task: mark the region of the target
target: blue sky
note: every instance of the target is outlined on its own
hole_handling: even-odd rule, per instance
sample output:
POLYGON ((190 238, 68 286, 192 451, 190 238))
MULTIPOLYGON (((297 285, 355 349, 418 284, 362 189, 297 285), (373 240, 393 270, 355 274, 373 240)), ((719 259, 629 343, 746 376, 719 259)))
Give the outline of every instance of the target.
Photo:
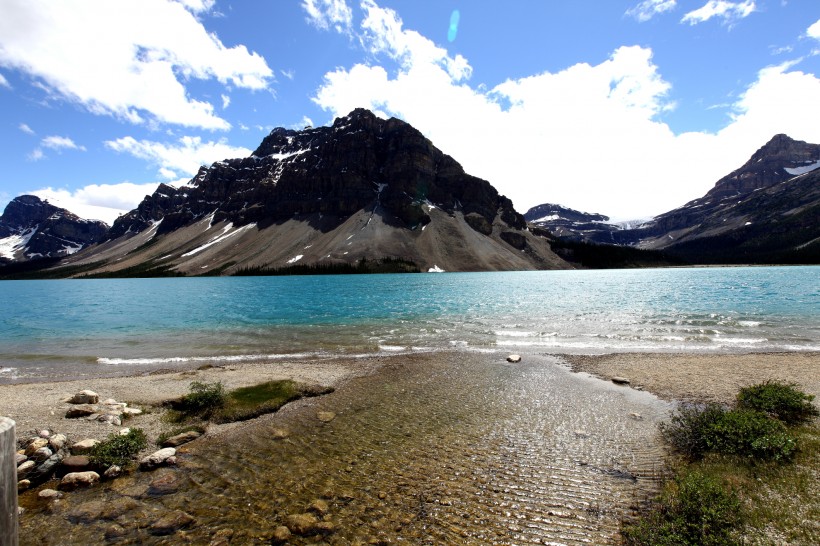
POLYGON ((201 164, 249 154, 272 128, 325 124, 359 106, 412 123, 470 173, 486 179, 512 199, 520 211, 550 201, 623 220, 663 213, 701 195, 777 133, 820 144, 820 3, 816 0, 606 0, 478 2, 399 0, 302 0, 266 2, 239 0, 0 0, 0 127, 3 167, 0 177, 0 208, 17 195, 34 193, 83 216, 110 221, 134 206, 160 182, 176 183, 191 178, 201 164))

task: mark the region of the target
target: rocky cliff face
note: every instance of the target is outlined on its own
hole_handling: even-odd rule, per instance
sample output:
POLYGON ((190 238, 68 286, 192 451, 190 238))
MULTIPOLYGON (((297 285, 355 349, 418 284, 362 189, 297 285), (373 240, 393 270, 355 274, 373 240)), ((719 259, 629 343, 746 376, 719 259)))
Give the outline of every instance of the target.
POLYGON ((188 184, 177 189, 163 184, 132 211, 117 219, 102 244, 76 258, 71 263, 105 262, 104 270, 160 266, 176 273, 196 274, 217 269, 226 275, 250 268, 279 268, 291 265, 320 265, 386 258, 412 261, 423 269, 468 270, 527 269, 568 266, 550 251, 547 243, 528 232, 524 218, 486 181, 467 174, 455 160, 439 150, 417 130, 396 118, 384 120, 363 109, 357 109, 327 127, 310 128, 300 131, 277 128, 268 135, 250 157, 221 161, 201 170, 188 184))
POLYGON ((0 262, 4 263, 25 261, 40 258, 52 258, 70 255, 97 241, 107 233, 108 226, 101 222, 81 219, 67 210, 56 207, 32 195, 24 195, 16 198, 9 203, 0 219, 0 262))

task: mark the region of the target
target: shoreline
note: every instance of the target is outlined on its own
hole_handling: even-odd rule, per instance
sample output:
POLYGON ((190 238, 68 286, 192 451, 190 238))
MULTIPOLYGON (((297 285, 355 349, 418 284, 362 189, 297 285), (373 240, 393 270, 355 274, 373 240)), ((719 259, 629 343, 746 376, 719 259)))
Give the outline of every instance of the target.
MULTIPOLYGON (((158 407, 162 402, 187 394, 190 382, 221 382, 229 390, 273 380, 288 379, 303 383, 338 388, 351 379, 372 374, 383 366, 419 358, 437 358, 438 352, 419 354, 380 355, 367 358, 339 358, 241 363, 221 366, 168 370, 125 376, 72 380, 6 384, 0 385, 0 415, 12 418, 17 424, 18 438, 45 429, 63 433, 76 440, 87 438, 102 439, 121 428, 104 423, 63 417, 70 406, 64 401, 78 391, 88 389, 98 392, 101 400, 111 398, 143 410, 144 414, 133 418, 121 425, 141 427, 151 439, 171 426, 160 421, 163 410, 158 407)), ((712 354, 690 353, 617 353, 597 355, 551 354, 575 373, 583 373, 607 381, 617 376, 629 379, 631 388, 647 391, 666 401, 731 403, 740 387, 771 380, 778 380, 796 384, 806 392, 820 399, 820 352, 791 352, 785 353, 712 354)), ((236 424, 211 426, 213 435, 236 424)), ((498 359, 503 360, 505 353, 497 352, 498 359)))

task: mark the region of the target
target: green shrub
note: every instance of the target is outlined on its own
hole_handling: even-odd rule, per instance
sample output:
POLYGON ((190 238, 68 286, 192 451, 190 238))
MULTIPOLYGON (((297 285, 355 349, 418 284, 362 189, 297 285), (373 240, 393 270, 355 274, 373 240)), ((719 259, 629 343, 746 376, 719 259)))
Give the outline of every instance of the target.
POLYGON ((740 544, 735 535, 743 523, 743 517, 740 500, 734 490, 725 486, 720 479, 698 472, 690 472, 677 477, 668 487, 657 503, 656 509, 632 524, 625 526, 623 532, 626 543, 632 545, 725 545, 740 544))
POLYGON ((221 382, 211 383, 205 383, 196 381, 191 383, 189 388, 190 392, 182 398, 179 409, 184 413, 194 415, 209 415, 219 408, 224 406, 226 399, 226 394, 223 386, 221 382))
POLYGON ((810 403, 815 397, 798 390, 796 384, 773 381, 769 381, 741 389, 737 396, 737 403, 738 407, 767 413, 789 425, 793 425, 808 421, 820 414, 817 408, 810 403))
POLYGON ((102 468, 106 468, 113 465, 126 466, 138 452, 147 446, 147 440, 146 436, 142 430, 138 428, 131 428, 128 433, 124 435, 117 433, 112 434, 105 440, 96 445, 92 450, 89 458, 92 463, 102 468))
POLYGON ((788 431, 784 425, 762 413, 746 409, 727 410, 714 404, 703 406, 690 406, 682 408, 673 414, 669 423, 662 423, 660 428, 665 439, 678 451, 692 459, 699 459, 709 452, 714 452, 767 460, 787 460, 792 457, 797 447, 796 440, 788 431))

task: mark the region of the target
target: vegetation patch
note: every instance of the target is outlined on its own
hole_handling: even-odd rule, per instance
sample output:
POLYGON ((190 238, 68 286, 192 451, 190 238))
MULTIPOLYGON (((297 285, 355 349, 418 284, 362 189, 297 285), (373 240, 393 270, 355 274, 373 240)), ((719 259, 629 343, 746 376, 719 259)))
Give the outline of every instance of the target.
POLYGON ((744 544, 820 544, 820 498, 816 495, 820 482, 820 426, 806 421, 818 413, 811 403, 812 397, 798 390, 795 385, 768 382, 743 389, 738 394, 736 408, 725 408, 717 405, 687 406, 674 413, 669 422, 661 424, 662 435, 681 457, 673 460, 674 478, 665 483, 661 496, 639 508, 638 520, 623 525, 623 536, 626 543, 633 545, 744 544))
POLYGON ((348 274, 402 273, 417 273, 421 271, 414 262, 401 258, 388 257, 376 260, 368 260, 363 258, 356 263, 306 264, 296 264, 289 266, 277 268, 261 267, 251 267, 243 268, 234 273, 235 276, 278 276, 301 275, 325 275, 348 274))
POLYGON ((267 382, 226 392, 221 382, 213 383, 192 382, 190 392, 180 399, 171 402, 172 412, 168 415, 172 422, 208 421, 216 423, 224 423, 251 419, 269 413, 275 412, 287 403, 305 397, 318 396, 332 392, 333 388, 303 385, 289 380, 267 382))
POLYGON ((101 468, 107 468, 114 465, 124 467, 129 464, 138 453, 147 446, 147 439, 145 434, 140 428, 131 428, 127 434, 112 433, 108 438, 95 446, 91 452, 89 459, 95 465, 101 468))

